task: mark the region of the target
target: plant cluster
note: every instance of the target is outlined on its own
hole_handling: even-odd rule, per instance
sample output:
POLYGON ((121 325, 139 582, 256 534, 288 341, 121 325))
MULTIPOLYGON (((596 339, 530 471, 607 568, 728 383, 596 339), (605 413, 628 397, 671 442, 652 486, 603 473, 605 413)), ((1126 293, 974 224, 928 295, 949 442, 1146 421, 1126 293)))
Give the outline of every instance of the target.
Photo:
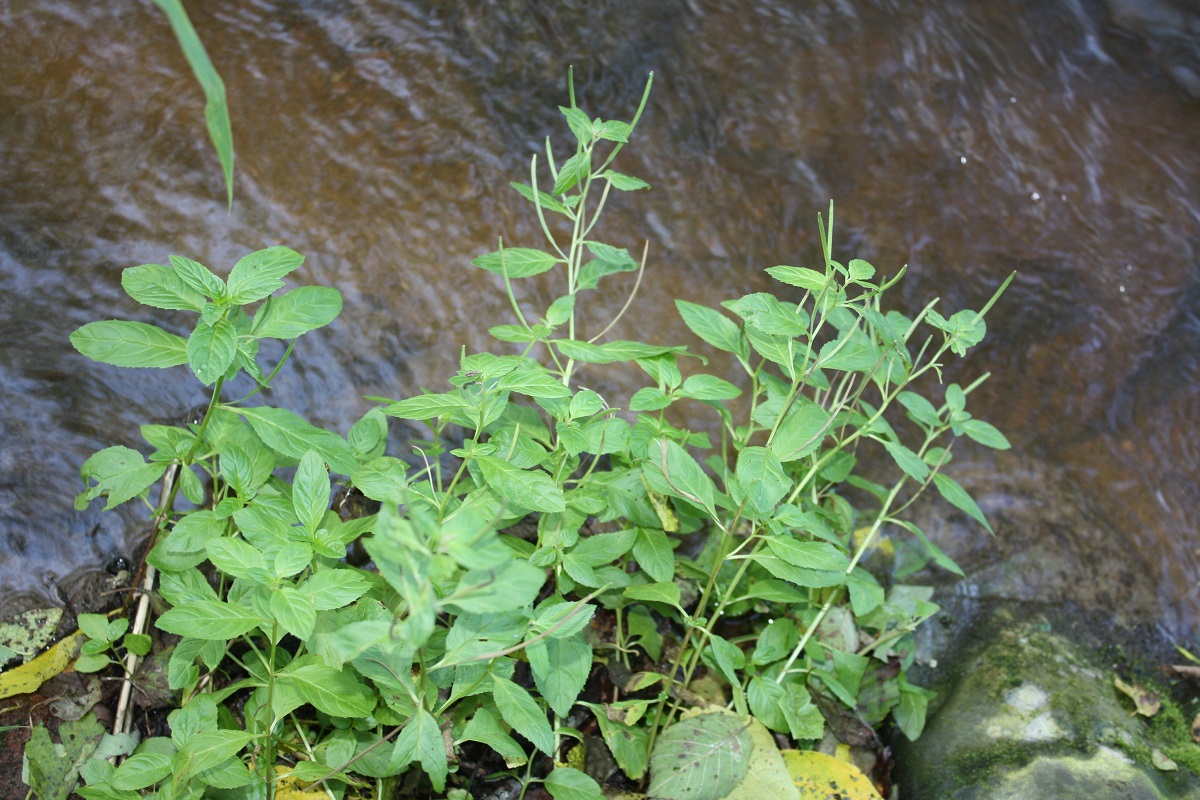
MULTIPOLYGON (((650 83, 631 122, 589 118, 574 101, 562 110, 576 143, 564 161, 546 144, 547 181, 533 158, 528 182, 511 185, 532 207, 545 238, 544 249, 500 247, 472 263, 500 277, 516 319, 490 330, 506 352, 464 354, 448 391, 413 396, 369 410, 343 437, 284 409, 223 399, 222 387, 242 372, 266 390, 299 336, 333 321, 342 306, 336 289, 307 286, 276 294, 303 258, 283 246, 250 253, 223 279, 190 258, 126 269, 121 282, 131 298, 154 308, 193 312, 197 323, 186 339, 146 322, 93 322, 72 334, 73 345, 94 360, 131 368, 188 365, 212 396, 198 423, 140 429, 152 453, 111 446, 86 461, 81 506, 102 495, 109 507, 148 495, 163 478, 165 518, 146 560, 160 573, 158 631, 179 637, 162 657, 179 700, 167 737, 148 738, 119 766, 94 758, 83 767, 85 798, 269 797, 284 776, 320 783, 333 798, 421 785, 439 794, 503 775, 543 786, 558 800, 600 799, 599 783, 580 768, 585 729, 601 737, 629 788, 646 782, 651 797, 724 797, 749 767, 733 753, 776 753, 770 731, 807 746, 825 735, 828 717, 876 727, 890 715, 909 737, 920 735, 929 692, 908 682, 913 630, 937 610, 925 589, 880 583, 861 563, 889 530, 908 530, 928 560, 958 570, 902 513, 928 487, 987 526, 968 493, 943 471, 958 437, 1007 448, 999 431, 966 412, 971 386, 949 385, 940 404, 915 391, 912 384, 984 338, 986 308, 942 317, 930 303, 912 318, 881 308, 880 298, 900 277, 880 282, 867 262, 834 260, 832 207, 821 227, 822 263, 815 269, 778 265, 767 270, 785 288, 726 301, 723 312, 680 299, 676 308, 691 331, 745 372, 738 384, 699 370, 707 361, 682 347, 603 339, 615 323, 585 332, 579 309, 591 290, 616 273, 642 273, 646 260, 596 238, 595 229, 611 193, 644 190, 649 184, 611 169, 645 109, 650 83), (582 365, 638 369, 650 378, 623 410, 578 382, 582 365), (553 270, 561 274, 561 295, 535 317, 518 302, 511 282, 553 270), (388 453, 388 416, 428 424, 428 440, 410 443, 417 467, 388 453), (715 415, 711 433, 673 425, 673 406, 702 403, 715 415), (883 485, 860 476, 861 460, 894 461, 895 479, 883 485), (268 375, 257 350, 262 339, 287 340, 287 351, 268 375), (697 740, 710 743, 713 760, 685 755, 697 740), (359 542, 370 565, 353 566, 346 553, 359 542)), ((126 630, 90 619, 92 667, 126 630)))

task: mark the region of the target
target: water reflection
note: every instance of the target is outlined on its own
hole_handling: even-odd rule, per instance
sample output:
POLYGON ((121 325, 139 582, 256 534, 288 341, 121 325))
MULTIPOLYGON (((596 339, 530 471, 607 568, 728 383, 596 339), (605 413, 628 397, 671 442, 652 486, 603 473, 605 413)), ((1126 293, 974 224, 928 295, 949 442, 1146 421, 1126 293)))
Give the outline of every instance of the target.
MULTIPOLYGON (((179 252, 224 269, 248 250, 283 242, 307 254, 299 281, 336 285, 346 296, 346 313, 330 331, 303 339, 273 401, 341 429, 366 406, 361 394, 399 395, 444 384, 461 346, 482 347, 486 325, 508 320, 490 275, 461 269, 501 235, 511 244, 535 240, 532 222, 507 189, 558 122, 566 65, 574 63, 584 105, 605 118, 630 114, 647 70, 657 72, 654 98, 624 171, 647 178, 655 189, 618 200, 603 236, 625 247, 652 242, 643 308, 663 308, 676 293, 703 303, 766 287, 763 266, 815 257, 815 212, 837 199, 841 246, 889 271, 910 264, 900 301, 912 310, 939 292, 947 309, 981 303, 1012 268, 1022 274, 989 320, 992 336, 958 377, 996 373, 975 402, 1038 466, 1028 480, 1076 487, 1158 590, 1167 623, 1186 632, 1200 609, 1193 519, 1200 508, 1197 377, 1197 111, 1130 20, 1138 3, 1118 3, 1118 29, 1106 7, 1086 0, 1007 4, 838 0, 800 4, 725 2, 604 3, 222 2, 195 4, 194 19, 229 87, 238 149, 238 201, 226 216, 219 171, 199 128, 200 95, 155 7, 55 0, 0 10, 0 312, 0 436, 0 585, 49 594, 57 577, 79 565, 101 565, 124 548, 136 518, 70 510, 79 464, 92 450, 117 442, 133 445, 137 422, 174 416, 203 399, 181 371, 123 371, 87 365, 66 344, 69 330, 100 315, 179 323, 167 312, 149 316, 120 293, 119 269, 179 252)), ((689 339, 681 323, 655 312, 625 319, 613 334, 671 342, 689 339)), ((590 322, 602 325, 624 300, 616 288, 598 295, 590 322)), ((588 374, 601 392, 629 393, 630 378, 588 374)), ((523 302, 544 307, 555 287, 543 282, 524 289, 523 302)))

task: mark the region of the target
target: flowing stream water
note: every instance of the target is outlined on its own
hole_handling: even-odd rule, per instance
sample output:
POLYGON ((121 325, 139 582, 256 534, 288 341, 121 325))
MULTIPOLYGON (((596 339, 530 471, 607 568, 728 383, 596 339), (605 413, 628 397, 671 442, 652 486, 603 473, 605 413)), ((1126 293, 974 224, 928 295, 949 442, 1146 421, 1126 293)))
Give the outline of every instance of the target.
MULTIPOLYGON (((333 327, 302 339, 269 400, 343 432, 368 405, 362 395, 400 396, 444 387, 462 347, 485 348, 487 326, 511 321, 495 279, 467 263, 496 244, 537 245, 533 216, 506 184, 521 179, 548 132, 563 144, 566 71, 573 63, 580 103, 595 116, 629 119, 649 70, 656 72, 650 106, 620 169, 648 180, 654 189, 617 198, 600 238, 638 252, 647 240, 651 260, 639 300, 612 335, 665 343, 694 341, 669 305, 674 296, 709 304, 770 286, 763 267, 817 260, 816 213, 836 200, 838 254, 866 258, 885 274, 909 266, 895 302, 911 313, 938 295, 944 312, 981 305, 1012 269, 1021 274, 988 319, 989 337, 947 381, 994 373, 971 407, 1006 432, 1020 456, 960 453, 954 466, 992 512, 1036 494, 1044 513, 1082 505, 1099 539, 1126 562, 1128 582, 1150 587, 1152 614, 1177 635, 1191 634, 1200 620, 1198 513, 1200 509, 1200 105, 1187 58, 1200 26, 1200 10, 1161 0, 978 3, 974 0, 676 0, 411 2, 404 0, 215 0, 188 6, 229 91, 237 152, 235 205, 227 215, 219 168, 202 126, 202 98, 164 18, 150 1, 27 0, 0 5, 0 587, 0 606, 56 602, 66 583, 126 553, 146 521, 143 511, 72 510, 80 463, 93 451, 116 443, 138 446, 137 424, 177 419, 205 398, 186 370, 123 370, 88 363, 68 345, 70 330, 97 318, 135 318, 184 328, 173 312, 145 312, 120 292, 120 269, 181 253, 223 271, 249 250, 285 243, 308 257, 296 280, 338 287, 346 308, 333 327)), ((620 307, 629 284, 616 281, 587 310, 586 325, 602 325, 620 307)), ((585 379, 617 401, 637 387, 639 376, 590 372, 585 379)), ((977 528, 967 543, 941 543, 981 565, 994 544, 977 528)), ((522 301, 538 311, 559 292, 548 280, 523 287, 522 301)), ((1024 541, 1012 522, 998 526, 996 541, 1024 541)))

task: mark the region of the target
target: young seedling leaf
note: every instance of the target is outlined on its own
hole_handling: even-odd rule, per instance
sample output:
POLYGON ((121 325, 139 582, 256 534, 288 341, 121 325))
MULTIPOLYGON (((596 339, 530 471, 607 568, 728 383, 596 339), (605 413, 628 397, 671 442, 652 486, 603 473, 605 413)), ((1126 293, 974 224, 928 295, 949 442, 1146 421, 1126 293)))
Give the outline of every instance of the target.
POLYGON ((555 800, 603 800, 605 796, 597 782, 585 773, 571 767, 556 767, 544 780, 544 785, 555 800))

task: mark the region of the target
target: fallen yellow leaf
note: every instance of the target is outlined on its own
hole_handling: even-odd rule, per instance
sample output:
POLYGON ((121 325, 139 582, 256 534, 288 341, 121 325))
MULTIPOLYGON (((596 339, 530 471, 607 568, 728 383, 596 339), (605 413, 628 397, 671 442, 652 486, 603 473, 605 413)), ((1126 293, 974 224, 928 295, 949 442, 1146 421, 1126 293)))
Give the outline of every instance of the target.
POLYGON ((815 751, 783 750, 782 754, 789 773, 799 792, 802 800, 882 800, 869 779, 854 765, 815 751))
POLYGON ((1136 713, 1147 717, 1151 717, 1158 713, 1161 708, 1161 702, 1157 694, 1138 684, 1131 685, 1126 683, 1118 676, 1113 676, 1113 682, 1115 687, 1134 701, 1136 713))
POLYGON ((77 632, 61 640, 46 651, 27 663, 0 674, 0 699, 34 692, 46 681, 65 670, 75 658, 82 643, 83 635, 77 632))

